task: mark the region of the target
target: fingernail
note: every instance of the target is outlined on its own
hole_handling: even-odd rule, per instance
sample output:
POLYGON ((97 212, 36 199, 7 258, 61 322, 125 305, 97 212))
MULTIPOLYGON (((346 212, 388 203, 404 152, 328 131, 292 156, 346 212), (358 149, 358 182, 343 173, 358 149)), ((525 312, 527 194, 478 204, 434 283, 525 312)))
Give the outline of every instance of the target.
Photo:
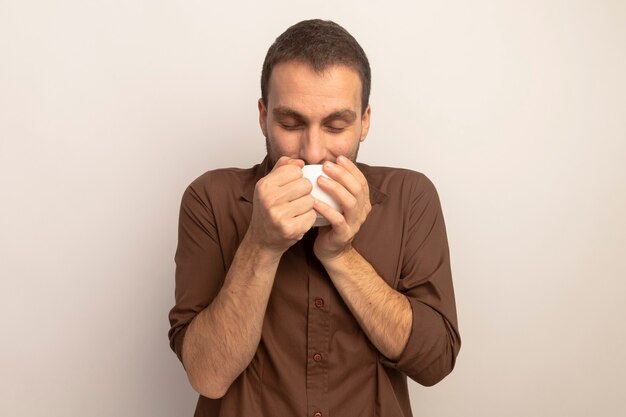
POLYGON ((328 168, 332 168, 334 165, 334 163, 330 161, 326 161, 324 165, 328 168))

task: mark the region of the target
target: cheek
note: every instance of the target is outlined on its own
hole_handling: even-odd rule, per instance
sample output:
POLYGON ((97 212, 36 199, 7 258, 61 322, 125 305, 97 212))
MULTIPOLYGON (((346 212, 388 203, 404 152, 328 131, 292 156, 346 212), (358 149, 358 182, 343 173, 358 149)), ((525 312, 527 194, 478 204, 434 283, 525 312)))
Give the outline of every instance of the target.
POLYGON ((329 141, 329 147, 333 147, 335 150, 341 154, 348 154, 355 150, 358 146, 360 142, 360 133, 350 132, 350 134, 346 134, 344 137, 338 138, 331 138, 331 141, 329 141))
POLYGON ((281 155, 285 155, 290 154, 294 152, 298 149, 299 145, 299 137, 297 133, 293 132, 286 132, 285 130, 278 128, 270 128, 268 133, 270 134, 268 139, 273 148, 278 151, 281 155))

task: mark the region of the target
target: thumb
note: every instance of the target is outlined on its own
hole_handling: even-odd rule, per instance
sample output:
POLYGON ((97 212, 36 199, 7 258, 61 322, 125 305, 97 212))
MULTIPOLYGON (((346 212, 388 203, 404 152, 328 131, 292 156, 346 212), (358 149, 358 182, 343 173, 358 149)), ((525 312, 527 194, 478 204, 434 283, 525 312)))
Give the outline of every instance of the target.
POLYGON ((303 161, 299 159, 294 159, 287 156, 281 156, 278 160, 274 166, 272 170, 273 171, 282 166, 291 164, 299 166, 301 169, 304 165, 304 161, 303 161))

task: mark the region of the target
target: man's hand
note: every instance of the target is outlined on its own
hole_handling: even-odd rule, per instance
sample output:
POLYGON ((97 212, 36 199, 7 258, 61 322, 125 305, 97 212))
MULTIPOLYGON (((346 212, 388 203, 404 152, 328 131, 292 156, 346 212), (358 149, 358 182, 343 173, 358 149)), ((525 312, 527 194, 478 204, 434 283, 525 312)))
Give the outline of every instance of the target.
POLYGON ((329 221, 330 227, 320 228, 314 247, 315 256, 322 262, 331 260, 350 251, 354 237, 366 219, 371 209, 368 183, 364 176, 352 161, 342 155, 333 163, 325 162, 324 171, 331 179, 320 176, 318 180, 320 188, 329 194, 340 206, 343 210, 343 214, 321 201, 315 201, 314 209, 329 221))
POLYGON ((334 164, 324 166, 324 171, 332 180, 317 179, 320 187, 334 199, 344 211, 343 215, 325 203, 316 201, 314 208, 330 222, 330 227, 320 227, 314 246, 314 252, 326 270, 333 284, 369 339, 382 355, 393 360, 398 359, 407 346, 412 326, 412 307, 407 297, 394 289, 379 275, 373 267, 352 245, 352 241, 371 211, 371 206, 367 180, 357 167, 347 158, 340 156, 334 164))
POLYGON ((312 187, 310 181, 304 178, 301 169, 304 165, 304 161, 283 156, 278 160, 270 173, 257 182, 253 200, 253 210, 251 222, 248 231, 248 237, 254 242, 281 255, 294 244, 311 228, 316 218, 316 213, 313 209, 314 199, 310 194, 312 187))
POLYGON ((271 172, 257 182, 253 200, 252 218, 247 233, 238 248, 217 296, 190 323, 183 342, 182 357, 191 384, 201 395, 215 399, 223 397, 233 382, 252 361, 261 338, 265 313, 282 254, 311 228, 317 215, 313 209, 314 198, 310 195, 311 182, 301 177, 304 161, 282 157, 271 172))

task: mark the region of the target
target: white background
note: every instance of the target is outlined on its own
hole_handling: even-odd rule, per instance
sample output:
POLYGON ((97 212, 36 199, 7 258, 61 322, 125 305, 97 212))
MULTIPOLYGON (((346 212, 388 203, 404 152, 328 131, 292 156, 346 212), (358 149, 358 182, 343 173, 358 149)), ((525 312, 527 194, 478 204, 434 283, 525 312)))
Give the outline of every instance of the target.
POLYGON ((186 185, 208 169, 229 166, 247 167, 263 159, 264 141, 257 123, 260 69, 267 47, 285 28, 302 19, 318 17, 338 21, 357 38, 369 56, 373 72, 372 128, 359 156, 364 163, 412 168, 428 175, 439 189, 447 224, 463 345, 455 371, 435 388, 410 384, 415 416, 615 416, 624 416, 626 356, 626 218, 626 2, 617 0, 443 1, 433 2, 295 1, 66 1, 0 0, 0 416, 191 416, 197 399, 167 341, 167 314, 173 303, 173 276, 180 197, 186 185))

